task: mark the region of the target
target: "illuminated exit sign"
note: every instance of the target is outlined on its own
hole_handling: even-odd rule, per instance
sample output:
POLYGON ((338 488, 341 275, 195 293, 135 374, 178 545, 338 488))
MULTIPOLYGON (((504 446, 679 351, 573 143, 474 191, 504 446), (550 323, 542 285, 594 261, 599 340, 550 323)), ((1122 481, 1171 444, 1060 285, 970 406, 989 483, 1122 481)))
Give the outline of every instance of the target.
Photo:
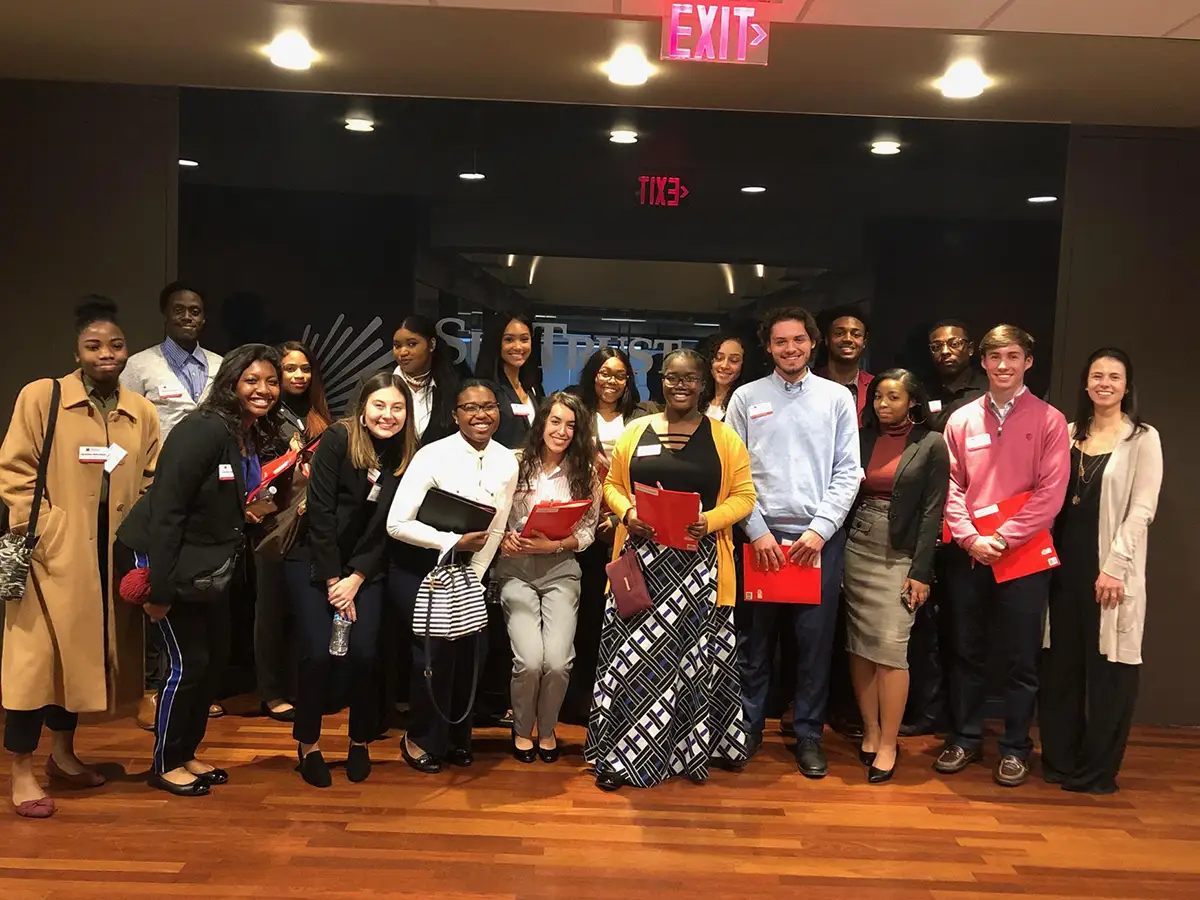
POLYGON ((652 176, 644 175, 639 177, 640 189, 640 205, 663 206, 676 207, 680 205, 680 201, 690 193, 687 187, 683 185, 679 177, 671 176, 652 176))
POLYGON ((707 62, 766 65, 768 61, 769 20, 755 5, 748 3, 698 3, 671 3, 663 15, 661 57, 665 60, 687 60, 707 62))

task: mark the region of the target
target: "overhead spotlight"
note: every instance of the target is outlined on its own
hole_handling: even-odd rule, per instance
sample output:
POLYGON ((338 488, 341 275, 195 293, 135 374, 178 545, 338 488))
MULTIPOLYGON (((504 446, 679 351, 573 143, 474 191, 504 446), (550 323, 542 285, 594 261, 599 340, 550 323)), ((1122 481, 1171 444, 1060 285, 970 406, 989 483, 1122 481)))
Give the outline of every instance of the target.
POLYGON ((751 194, 759 194, 766 191, 766 187, 762 186, 756 186, 753 185, 749 186, 744 186, 740 188, 742 193, 751 194))
POLYGON ((1055 196, 1049 195, 1041 195, 1037 196, 1032 196, 1028 198, 1027 202, 1031 204, 1047 204, 1056 202, 1059 199, 1055 196))
POLYGON ((614 323, 628 323, 637 324, 644 323, 648 320, 640 318, 612 317, 603 317, 599 321, 614 323))
POLYGON ((541 256, 534 256, 531 260, 528 279, 529 286, 532 286, 535 274, 542 258, 541 256))
POLYGON ((369 133, 375 131, 375 123, 371 118, 359 115, 353 115, 346 118, 344 127, 348 131, 362 133, 369 133))
POLYGON ((458 177, 462 180, 470 182, 475 182, 484 180, 486 176, 482 173, 473 171, 471 172, 466 172, 460 173, 458 177))
POLYGON ((952 64, 941 78, 933 83, 947 99, 968 99, 980 96, 984 90, 993 85, 993 80, 984 73, 979 63, 972 59, 960 59, 952 64))
POLYGON ((697 322, 693 323, 696 327, 701 327, 716 328, 721 327, 719 323, 697 322))
POLYGON ((765 277, 765 266, 762 264, 756 264, 755 269, 757 277, 761 278, 765 277))
POLYGON ((621 86, 638 86, 644 84, 655 71, 641 47, 635 44, 623 44, 616 49, 610 59, 601 65, 601 69, 612 83, 621 86))
POLYGON ((192 168, 198 167, 200 165, 197 161, 190 159, 179 159, 177 164, 181 167, 192 168))
POLYGON ((636 143, 638 139, 638 135, 636 131, 631 129, 615 129, 610 132, 610 142, 618 144, 632 144, 636 143))
POLYGON ((889 140, 877 140, 871 143, 871 153, 877 155, 898 155, 901 151, 901 145, 899 141, 887 139, 889 140))
POLYGON ((308 70, 314 62, 319 59, 319 55, 311 45, 306 37, 297 30, 281 32, 264 50, 271 62, 278 67, 296 71, 308 70))
POLYGON ((515 254, 508 254, 506 264, 507 267, 512 267, 515 263, 515 254))

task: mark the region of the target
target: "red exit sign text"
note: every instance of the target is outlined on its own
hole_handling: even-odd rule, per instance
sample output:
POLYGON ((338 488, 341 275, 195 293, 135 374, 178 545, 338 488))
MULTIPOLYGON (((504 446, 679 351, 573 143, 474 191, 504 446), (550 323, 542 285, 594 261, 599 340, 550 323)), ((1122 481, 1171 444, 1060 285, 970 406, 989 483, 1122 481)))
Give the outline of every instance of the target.
POLYGON ((760 15, 757 7, 749 3, 677 3, 669 5, 663 16, 661 58, 665 60, 686 60, 725 63, 766 65, 768 61, 769 18, 760 15))
POLYGON ((689 194, 689 190, 681 182, 680 177, 670 176, 648 176, 644 175, 639 177, 640 187, 640 205, 665 206, 679 206, 681 200, 689 194))

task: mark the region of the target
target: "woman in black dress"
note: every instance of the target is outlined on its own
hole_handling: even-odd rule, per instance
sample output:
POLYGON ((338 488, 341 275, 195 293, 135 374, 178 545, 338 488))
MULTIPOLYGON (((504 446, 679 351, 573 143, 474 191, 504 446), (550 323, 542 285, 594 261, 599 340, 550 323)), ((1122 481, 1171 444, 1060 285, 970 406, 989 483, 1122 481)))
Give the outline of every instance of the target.
POLYGON ((484 329, 474 375, 498 386, 497 400, 500 405, 500 420, 494 439, 500 445, 513 449, 522 446, 531 429, 536 410, 544 394, 541 385, 541 373, 535 346, 533 325, 528 316, 518 313, 495 315, 484 329))

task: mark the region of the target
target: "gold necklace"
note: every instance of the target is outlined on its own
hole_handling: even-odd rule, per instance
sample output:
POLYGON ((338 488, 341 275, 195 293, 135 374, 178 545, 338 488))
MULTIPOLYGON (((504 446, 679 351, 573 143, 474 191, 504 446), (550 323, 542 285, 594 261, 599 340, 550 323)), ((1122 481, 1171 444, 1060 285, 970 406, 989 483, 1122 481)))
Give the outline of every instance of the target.
POLYGON ((1109 454, 1098 454, 1089 471, 1085 469, 1084 462, 1085 454, 1080 443, 1076 441, 1076 446, 1079 450, 1079 456, 1078 477, 1071 501, 1072 505, 1079 505, 1081 486, 1089 484, 1104 463, 1105 457, 1109 454))

